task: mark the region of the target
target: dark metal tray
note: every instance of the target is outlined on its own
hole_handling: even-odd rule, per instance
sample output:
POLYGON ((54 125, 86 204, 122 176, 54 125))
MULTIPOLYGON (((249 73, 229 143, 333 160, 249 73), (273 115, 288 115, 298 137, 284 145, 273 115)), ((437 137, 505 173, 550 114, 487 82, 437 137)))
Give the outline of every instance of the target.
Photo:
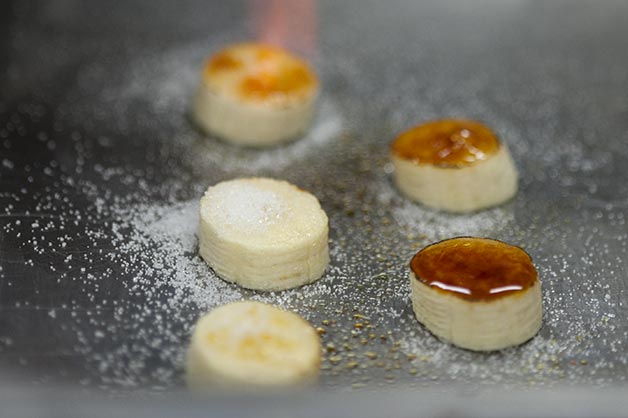
POLYGON ((387 2, 176 2, 85 3, 70 1, 4 2, 0 15, 0 373, 29 388, 55 385, 148 393, 180 390, 183 357, 192 325, 201 313, 220 303, 249 297, 294 309, 320 328, 326 352, 320 384, 322 391, 375 391, 425 394, 470 391, 479 397, 498 386, 507 391, 544 389, 559 393, 569 386, 624 388, 628 372, 628 226, 628 3, 571 1, 387 2), (330 218, 332 262, 328 274, 316 284, 274 295, 245 291, 217 279, 196 255, 196 206, 203 189, 219 180, 250 175, 284 178, 316 194, 330 218), (544 293, 544 325, 537 337, 520 347, 489 354, 472 353, 441 343, 415 321, 410 306, 406 267, 412 254, 430 242, 457 235, 476 235, 501 239, 527 248, 540 272, 544 293), (225 44, 255 37, 279 41, 311 58, 322 80, 323 92, 315 125, 307 136, 286 146, 268 150, 238 149, 202 135, 188 119, 188 106, 203 58, 225 44), (511 149, 521 176, 519 195, 503 207, 459 217, 427 210, 400 197, 391 182, 386 147, 398 132, 422 121, 447 116, 473 117, 493 127, 511 149))

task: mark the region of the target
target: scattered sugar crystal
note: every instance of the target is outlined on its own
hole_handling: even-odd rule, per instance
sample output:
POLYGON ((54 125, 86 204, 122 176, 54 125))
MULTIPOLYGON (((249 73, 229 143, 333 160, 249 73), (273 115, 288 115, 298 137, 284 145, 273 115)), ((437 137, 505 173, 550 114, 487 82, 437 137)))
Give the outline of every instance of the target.
MULTIPOLYGON (((525 386, 562 384, 609 385, 627 381, 626 287, 617 285, 626 274, 626 189, 610 191, 604 178, 626 158, 621 138, 615 142, 617 153, 602 148, 596 139, 618 120, 596 116, 606 122, 592 130, 568 119, 571 113, 609 112, 620 115, 620 107, 598 106, 582 94, 580 103, 570 102, 547 71, 537 71, 533 60, 519 62, 532 71, 518 71, 514 82, 532 82, 515 96, 504 84, 492 88, 495 78, 485 74, 437 74, 426 60, 425 77, 407 77, 400 97, 398 70, 392 70, 374 81, 365 69, 373 56, 368 49, 326 61, 323 76, 330 73, 313 126, 303 139, 268 150, 240 149, 200 134, 185 115, 198 78, 198 68, 208 52, 240 35, 226 32, 220 39, 203 39, 139 54, 135 48, 125 72, 108 71, 106 63, 92 62, 77 69, 78 87, 72 87, 58 105, 54 130, 39 133, 46 155, 62 155, 67 161, 23 168, 26 180, 16 193, 0 192, 7 204, 3 209, 15 229, 1 232, 21 249, 29 249, 23 271, 72 289, 74 299, 56 309, 52 325, 63 330, 65 347, 85 360, 82 384, 115 387, 173 387, 180 384, 184 357, 193 323, 207 310, 230 301, 249 299, 272 303, 299 313, 319 328, 325 351, 321 384, 347 390, 355 383, 375 387, 394 380, 401 385, 448 383, 525 386), (437 340, 415 321, 409 303, 407 265, 410 256, 425 244, 454 235, 482 235, 525 245, 539 270, 544 292, 544 326, 528 344, 498 353, 480 354, 457 349, 437 340), (264 173, 312 187, 330 216, 331 264, 324 278, 310 286, 278 293, 251 292, 220 280, 197 255, 198 199, 209 181, 264 173), (428 210, 401 197, 390 181, 391 166, 386 164, 386 146, 396 129, 446 114, 474 116, 490 123, 511 148, 522 175, 519 195, 506 206, 471 215, 449 215, 428 210), (135 134, 143 135, 141 163, 111 151, 135 134), (53 235, 68 233, 71 237, 57 242, 53 235), (370 103, 347 97, 378 98, 370 103), (80 85, 88 85, 97 90, 82 91, 80 85), (62 262, 72 253, 72 265, 62 262), (148 170, 164 170, 158 177, 148 170)), ((5 266, 7 292, 21 287, 5 266)), ((22 169, 13 161, 0 167, 11 176, 22 169)), ((558 68, 566 58, 552 55, 545 64, 558 68)), ((31 305, 15 302, 16 309, 31 305)))
POLYGON ((258 187, 254 184, 239 182, 224 182, 213 187, 206 193, 207 205, 203 208, 206 219, 210 219, 218 225, 226 225, 244 231, 263 231, 271 224, 277 222, 287 210, 280 196, 274 192, 258 187))

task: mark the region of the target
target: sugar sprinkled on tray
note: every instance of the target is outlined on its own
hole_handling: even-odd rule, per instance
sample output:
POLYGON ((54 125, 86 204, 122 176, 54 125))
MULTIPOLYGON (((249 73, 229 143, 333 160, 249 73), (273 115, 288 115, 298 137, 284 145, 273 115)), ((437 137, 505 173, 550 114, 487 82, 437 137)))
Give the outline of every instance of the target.
MULTIPOLYGON (((434 60, 424 61, 425 77, 410 77, 403 83, 404 95, 399 94, 399 69, 387 63, 384 72, 365 70, 374 57, 371 49, 356 50, 351 54, 326 61, 327 89, 311 130, 304 138, 276 149, 260 151, 234 148, 197 132, 185 114, 202 59, 210 49, 240 34, 226 33, 219 39, 203 39, 139 54, 131 47, 127 72, 111 71, 119 62, 96 60, 77 67, 77 80, 61 97, 53 116, 38 104, 21 103, 18 110, 6 113, 6 125, 0 127, 5 152, 20 148, 25 136, 38 129, 28 154, 50 156, 51 162, 25 166, 20 156, 2 156, 1 172, 9 187, 15 177, 24 180, 13 192, 1 191, 3 247, 16 252, 2 258, 3 299, 10 293, 19 299, 7 312, 45 320, 65 351, 84 360, 81 376, 86 385, 172 387, 180 383, 182 362, 191 328, 202 312, 233 300, 252 299, 280 305, 309 319, 320 333, 326 355, 322 365, 322 384, 344 389, 388 384, 415 385, 456 382, 479 384, 614 384, 627 380, 626 287, 621 285, 626 269, 627 246, 625 184, 605 180, 620 173, 626 154, 618 132, 625 132, 623 119, 605 117, 621 113, 622 100, 604 101, 592 91, 577 97, 562 93, 580 78, 572 70, 565 72, 566 86, 553 78, 551 71, 516 71, 514 79, 483 72, 469 76, 462 65, 443 72, 434 60), (452 234, 478 234, 525 245, 538 267, 544 290, 544 327, 531 343, 503 352, 480 355, 451 347, 435 339, 417 323, 409 306, 406 265, 412 253, 429 243, 452 234), (332 262, 324 278, 312 285, 279 293, 260 293, 242 290, 217 278, 197 254, 198 199, 210 181, 262 173, 273 173, 312 188, 329 214, 332 262), (401 198, 383 171, 387 140, 397 127, 444 114, 467 114, 490 122, 511 146, 522 173, 521 191, 512 203, 491 211, 456 217, 430 211, 401 198), (575 116, 593 112, 603 124, 583 126, 575 116), (20 280, 32 280, 28 293, 15 291, 20 280), (597 138, 604 136, 615 149, 603 148, 597 138), (38 295, 49 286, 58 293, 38 295), (524 84, 518 91, 503 87, 524 84)), ((2 338, 2 350, 14 350, 23 365, 30 361, 20 350, 20 338, 2 338)), ((559 54, 543 62, 551 69, 566 62, 559 54)), ((330 49, 348 44, 341 34, 325 46, 330 49)), ((542 62, 519 60, 537 70, 542 62)), ((90 40, 85 50, 94 51, 90 40)))

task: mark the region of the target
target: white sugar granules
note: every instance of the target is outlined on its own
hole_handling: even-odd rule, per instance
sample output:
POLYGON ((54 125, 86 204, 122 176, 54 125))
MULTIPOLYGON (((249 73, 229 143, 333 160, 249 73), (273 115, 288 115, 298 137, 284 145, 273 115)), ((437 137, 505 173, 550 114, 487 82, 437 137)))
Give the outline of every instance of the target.
MULTIPOLYGON (((591 385, 624 383, 628 374, 626 307, 627 248, 625 187, 606 178, 621 174, 621 142, 603 133, 620 126, 616 123, 582 127, 562 110, 620 110, 593 106, 595 98, 578 104, 550 89, 546 71, 528 71, 533 88, 507 92, 511 80, 492 89, 493 76, 461 77, 451 73, 407 78, 399 95, 399 71, 365 71, 374 56, 369 51, 324 61, 321 101, 313 125, 303 138, 280 147, 262 150, 240 149, 201 134, 187 116, 203 58, 236 34, 223 35, 140 53, 133 49, 124 72, 111 71, 107 62, 96 60, 77 69, 78 86, 68 90, 51 119, 55 127, 40 125, 38 135, 52 162, 24 168, 17 158, 3 155, 0 170, 9 179, 23 175, 27 182, 5 195, 2 238, 19 251, 0 260, 4 299, 17 295, 13 310, 26 317, 41 311, 52 334, 44 341, 79 359, 69 367, 88 385, 172 388, 180 385, 184 356, 194 322, 209 309, 235 300, 250 299, 271 303, 299 313, 319 329, 325 353, 320 384, 341 389, 390 384, 415 385, 459 382, 467 387, 500 384, 519 386, 573 383, 591 385), (545 322, 540 334, 528 344, 499 353, 479 354, 460 350, 436 340, 414 318, 410 304, 407 273, 409 258, 425 244, 456 235, 487 236, 524 246, 532 254, 543 283, 545 322), (309 286, 277 293, 251 292, 220 280, 197 254, 198 199, 209 183, 236 177, 271 174, 312 190, 329 215, 331 264, 323 279, 309 286), (447 114, 475 117, 490 123, 511 147, 522 176, 520 192, 514 201, 495 209, 468 215, 451 215, 429 210, 400 196, 385 173, 386 147, 399 128, 447 114), (56 283, 49 300, 35 297, 45 284, 56 283), (37 285, 16 293, 24 276, 37 285), (549 109, 540 105, 547 99, 563 105, 549 109), (14 258, 20 266, 19 276, 10 262, 14 258), (461 100, 451 100, 454 89, 461 100)), ((324 47, 345 44, 341 38, 324 47)))
MULTIPOLYGON (((68 110, 65 104, 60 107, 78 123, 83 123, 98 114, 114 120, 118 128, 124 130, 136 123, 137 101, 148 108, 151 118, 159 119, 159 125, 163 131, 172 132, 167 140, 186 145, 180 152, 184 153, 187 161, 192 162, 198 171, 219 168, 227 172, 254 175, 262 171, 278 172, 295 163, 304 160, 313 153, 338 139, 346 128, 343 109, 326 93, 324 84, 312 124, 302 138, 278 147, 263 149, 241 149, 213 137, 208 137, 197 128, 189 114, 193 94, 200 80, 200 70, 203 60, 211 53, 225 46, 231 35, 225 33, 224 38, 218 37, 170 49, 161 50, 156 54, 142 54, 135 57, 127 66, 129 73, 118 83, 107 84, 99 94, 98 101, 80 107, 73 103, 68 110)), ((98 74, 103 69, 97 68, 92 71, 98 74)))
MULTIPOLYGON (((220 141, 212 138, 201 138, 202 146, 195 150, 197 155, 193 156, 200 166, 207 166, 218 167, 229 172, 233 171, 242 174, 254 174, 264 171, 278 172, 298 161, 302 161, 312 154, 338 139, 344 128, 344 123, 341 111, 334 102, 328 99, 322 99, 319 104, 316 116, 308 132, 300 139, 279 147, 256 150, 240 150, 233 152, 233 147, 224 144, 220 141)), ((198 133, 188 131, 186 141, 198 137, 198 133)), ((186 131, 182 130, 179 135, 186 136, 186 131)))
POLYGON ((210 188, 205 194, 201 208, 204 219, 211 219, 213 224, 247 232, 260 232, 266 230, 268 226, 278 221, 287 210, 286 205, 278 194, 270 190, 264 189, 241 180, 219 183, 210 188))
POLYGON ((424 236, 429 239, 435 241, 458 236, 480 236, 503 228, 514 221, 513 212, 506 207, 499 207, 469 214, 455 214, 445 213, 424 207, 401 196, 394 188, 388 179, 379 179, 375 186, 380 204, 392 207, 391 213, 394 220, 400 228, 410 234, 418 236, 424 236))
MULTIPOLYGON (((32 247, 34 252, 23 268, 49 267, 57 280, 72 288, 74 299, 66 306, 54 306, 54 317, 44 310, 45 315, 76 338, 72 351, 84 359, 87 372, 82 382, 110 387, 171 387, 179 385, 190 334, 197 318, 214 307, 238 300, 258 300, 297 312, 320 330, 325 353, 321 378, 322 385, 343 388, 366 384, 372 386, 394 382, 405 385, 455 382, 521 386, 567 383, 596 384, 622 381, 627 358, 621 347, 626 338, 621 295, 612 292, 608 285, 616 273, 621 275, 624 261, 608 251, 609 244, 625 247, 628 240, 620 230, 589 230, 586 223, 574 231, 558 224, 538 232, 533 226, 522 229, 512 223, 509 209, 503 208, 456 218, 427 210, 403 200, 380 172, 366 197, 370 211, 360 212, 347 219, 342 211, 329 210, 331 265, 323 278, 312 285, 277 293, 263 293, 245 290, 219 279, 198 255, 198 199, 169 203, 134 203, 110 195, 89 182, 81 181, 80 191, 93 203, 87 211, 47 189, 45 198, 34 194, 31 214, 6 224, 2 231, 32 247), (412 252, 448 233, 501 237, 516 236, 529 246, 543 283, 545 316, 542 332, 530 343, 498 353, 480 354, 458 349, 434 339, 413 317, 409 299, 407 265, 412 252), (537 232, 554 244, 549 250, 538 246, 537 232), (573 248, 570 239, 583 244, 573 248), (419 242, 410 236, 425 235, 419 242), (58 254, 58 262, 47 262, 58 254)), ((617 211, 602 212, 611 224, 623 225, 623 216, 617 211)), ((26 302, 15 306, 16 310, 28 306, 26 302)), ((67 178, 67 185, 80 182, 67 178)))
MULTIPOLYGON (((128 282, 129 294, 138 296, 136 301, 126 300, 114 301, 113 320, 96 316, 89 318, 90 328, 97 328, 100 335, 106 337, 108 349, 98 349, 101 339, 85 333, 80 317, 76 316, 74 326, 81 345, 77 348, 99 371, 98 383, 113 387, 172 385, 182 373, 185 354, 194 323, 205 312, 230 302, 249 299, 256 300, 299 312, 306 320, 312 315, 302 301, 317 301, 322 298, 329 298, 333 288, 337 294, 342 288, 330 286, 330 282, 342 275, 342 270, 334 265, 330 267, 324 279, 312 285, 290 291, 261 293, 243 289, 219 279, 198 255, 197 231, 199 219, 197 199, 173 204, 154 205, 136 204, 109 205, 104 216, 114 216, 111 226, 114 232, 111 243, 115 250, 104 255, 105 259, 120 270, 120 279, 128 282), (160 367, 153 364, 156 356, 160 367)), ((118 280, 107 272, 87 274, 81 279, 84 291, 92 298, 96 287, 108 280, 118 280)), ((255 198, 263 206, 277 203, 276 197, 263 194, 255 198)), ((245 195, 226 197, 238 200, 252 191, 244 188, 245 195)), ((332 245, 332 258, 338 249, 332 245)))
POLYGON ((136 254, 144 268, 137 270, 134 284, 138 291, 152 293, 161 287, 169 287, 173 293, 166 301, 170 309, 178 309, 192 301, 203 309, 219 305, 240 298, 241 294, 236 287, 218 279, 197 254, 198 201, 191 201, 173 205, 157 206, 141 205, 128 209, 130 216, 128 226, 133 230, 120 244, 120 249, 123 253, 136 254))

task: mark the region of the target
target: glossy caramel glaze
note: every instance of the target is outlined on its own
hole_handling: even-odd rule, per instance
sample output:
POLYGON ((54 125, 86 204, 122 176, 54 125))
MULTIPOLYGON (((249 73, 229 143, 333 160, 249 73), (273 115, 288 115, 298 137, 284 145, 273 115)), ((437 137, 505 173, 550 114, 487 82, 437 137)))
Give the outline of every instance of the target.
POLYGON ((500 146, 500 142, 494 133, 486 126, 478 122, 468 120, 444 119, 429 122, 415 127, 401 134, 391 145, 391 152, 398 157, 420 164, 429 164, 442 167, 458 167, 470 165, 478 161, 484 160, 498 151, 500 146))
POLYGON ((528 289, 537 282, 538 276, 529 255, 523 249, 496 240, 466 237, 445 240, 428 246, 416 253, 411 262, 411 268, 417 280, 433 288, 456 296, 466 300, 474 301, 481 300, 486 301, 502 297, 528 289))
POLYGON ((232 92, 243 99, 254 100, 279 100, 304 97, 312 93, 317 88, 317 78, 308 65, 302 60, 279 48, 267 45, 254 43, 244 43, 230 46, 215 54, 208 62, 205 69, 205 77, 211 82, 223 89, 232 92))
POLYGON ((244 95, 255 96, 264 99, 275 94, 291 94, 297 92, 305 86, 313 84, 313 76, 305 67, 296 66, 287 66, 276 72, 270 71, 260 71, 247 77, 242 81, 241 90, 244 95))
POLYGON ((207 65, 207 71, 210 73, 216 73, 216 72, 233 70, 241 68, 243 64, 242 60, 231 54, 227 51, 221 51, 213 56, 209 61, 207 65))

